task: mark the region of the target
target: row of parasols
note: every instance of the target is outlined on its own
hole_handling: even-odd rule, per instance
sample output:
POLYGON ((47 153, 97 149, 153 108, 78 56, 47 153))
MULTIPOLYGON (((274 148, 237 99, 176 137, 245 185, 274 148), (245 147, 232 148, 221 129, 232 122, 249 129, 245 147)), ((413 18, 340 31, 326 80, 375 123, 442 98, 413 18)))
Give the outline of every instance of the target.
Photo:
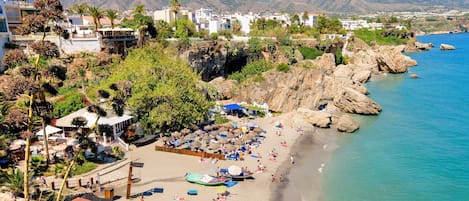
POLYGON ((249 122, 245 125, 240 127, 235 123, 228 123, 220 125, 209 125, 197 130, 193 131, 187 128, 171 133, 171 136, 167 136, 160 138, 160 141, 178 145, 177 147, 185 148, 189 148, 192 150, 199 150, 207 152, 215 152, 222 149, 229 151, 235 151, 245 145, 258 143, 260 138, 265 131, 260 128, 252 122, 249 122))

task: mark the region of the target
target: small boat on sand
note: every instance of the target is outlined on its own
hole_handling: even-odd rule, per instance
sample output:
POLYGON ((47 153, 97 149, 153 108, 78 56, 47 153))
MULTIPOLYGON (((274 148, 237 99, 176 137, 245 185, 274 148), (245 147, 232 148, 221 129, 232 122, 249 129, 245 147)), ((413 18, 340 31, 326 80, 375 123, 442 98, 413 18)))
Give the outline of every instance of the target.
POLYGON ((223 185, 225 182, 230 180, 230 178, 228 177, 214 177, 204 174, 191 173, 187 173, 185 176, 186 181, 206 186, 214 186, 223 185))

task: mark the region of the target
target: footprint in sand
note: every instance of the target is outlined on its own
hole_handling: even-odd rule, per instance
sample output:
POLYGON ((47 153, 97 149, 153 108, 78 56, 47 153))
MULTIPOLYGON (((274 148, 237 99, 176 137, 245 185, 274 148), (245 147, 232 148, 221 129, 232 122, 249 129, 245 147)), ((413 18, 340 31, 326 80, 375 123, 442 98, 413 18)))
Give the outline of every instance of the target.
POLYGON ((323 150, 326 150, 328 146, 328 144, 324 144, 323 146, 323 150))
POLYGON ((323 168, 325 165, 323 162, 320 166, 322 167, 318 168, 318 172, 321 173, 322 173, 323 168))

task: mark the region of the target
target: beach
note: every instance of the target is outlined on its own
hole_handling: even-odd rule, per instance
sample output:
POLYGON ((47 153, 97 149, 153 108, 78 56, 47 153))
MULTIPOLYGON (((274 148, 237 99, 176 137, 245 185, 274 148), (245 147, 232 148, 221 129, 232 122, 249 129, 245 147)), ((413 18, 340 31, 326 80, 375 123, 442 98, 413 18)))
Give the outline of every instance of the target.
MULTIPOLYGON (((302 192, 308 192, 307 200, 318 200, 320 193, 321 164, 325 163, 330 153, 334 146, 333 142, 336 135, 329 135, 329 130, 316 130, 292 112, 274 117, 249 120, 267 131, 265 139, 258 148, 253 149, 253 154, 259 153, 263 158, 254 158, 246 155, 244 161, 221 160, 215 163, 211 161, 201 162, 199 157, 155 151, 155 143, 144 147, 136 148, 126 153, 126 157, 130 160, 144 163, 144 168, 133 168, 133 175, 140 180, 132 185, 131 196, 157 187, 164 189, 164 193, 155 193, 150 196, 145 196, 145 200, 211 200, 216 198, 217 194, 226 190, 230 192, 229 200, 237 201, 250 200, 291 200, 299 195, 298 190, 302 192), (209 187, 187 182, 183 177, 187 173, 215 174, 217 168, 226 168, 233 164, 256 172, 259 162, 267 167, 265 171, 256 173, 253 180, 239 181, 237 185, 227 188, 223 186, 209 187), (304 182, 311 182, 315 187, 315 191, 296 189, 297 182, 304 182), (268 154, 273 148, 279 154, 275 161, 269 159, 268 154), (280 137, 276 133, 275 122, 281 122, 283 126, 280 137), (191 196, 187 195, 187 191, 191 189, 197 190, 199 195, 191 196), (305 130, 303 136, 297 132, 298 127, 305 130), (305 172, 311 173, 306 181, 304 177, 305 172), (291 153, 294 158, 295 164, 291 165, 291 153), (283 140, 287 143, 286 147, 280 145, 283 140), (313 171, 304 168, 314 167, 313 171), (272 182, 272 174, 276 179, 272 182), (286 187, 284 191, 279 189, 286 187)), ((115 181, 104 186, 106 188, 113 188, 115 195, 121 200, 125 200, 126 186, 128 171, 128 165, 100 177, 101 183, 108 181, 115 181)), ((241 124, 248 122, 233 117, 232 120, 241 124)))

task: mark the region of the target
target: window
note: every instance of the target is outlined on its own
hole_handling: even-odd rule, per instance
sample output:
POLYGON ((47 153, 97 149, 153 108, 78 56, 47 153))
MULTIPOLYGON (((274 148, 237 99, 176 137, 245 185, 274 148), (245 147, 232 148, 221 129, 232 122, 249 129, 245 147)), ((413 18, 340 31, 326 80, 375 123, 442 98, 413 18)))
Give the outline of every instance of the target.
POLYGON ((0 19, 0 32, 8 32, 7 28, 7 24, 5 19, 0 19))

